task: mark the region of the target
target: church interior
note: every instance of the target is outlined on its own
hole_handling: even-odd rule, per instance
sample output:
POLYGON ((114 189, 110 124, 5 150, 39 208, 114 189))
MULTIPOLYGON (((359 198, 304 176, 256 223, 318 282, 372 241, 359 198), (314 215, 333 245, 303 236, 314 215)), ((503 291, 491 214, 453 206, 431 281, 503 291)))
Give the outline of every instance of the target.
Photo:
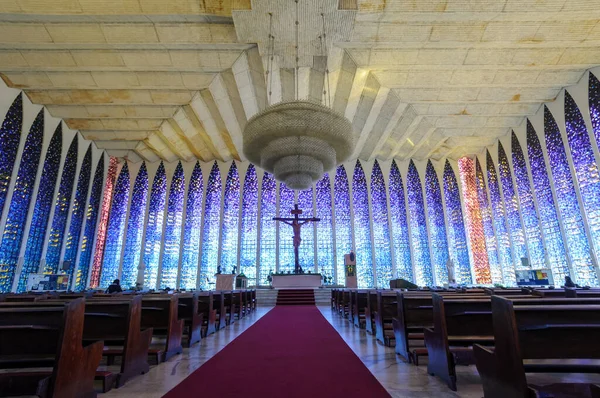
POLYGON ((600 398, 600 0, 1 0, 0 9, 0 397, 82 398, 101 397, 371 397, 600 398))

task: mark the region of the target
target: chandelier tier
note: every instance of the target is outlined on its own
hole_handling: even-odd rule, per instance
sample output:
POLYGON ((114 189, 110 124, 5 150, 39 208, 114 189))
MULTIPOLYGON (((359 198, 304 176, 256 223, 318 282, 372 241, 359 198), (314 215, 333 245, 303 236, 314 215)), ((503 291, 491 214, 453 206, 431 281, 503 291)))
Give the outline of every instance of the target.
POLYGON ((327 172, 350 157, 354 150, 354 135, 350 121, 327 106, 312 102, 299 100, 278 103, 268 107, 250 119, 246 125, 243 138, 243 151, 248 160, 274 175, 277 180, 283 182, 290 188, 296 190, 304 190, 309 188, 327 172))

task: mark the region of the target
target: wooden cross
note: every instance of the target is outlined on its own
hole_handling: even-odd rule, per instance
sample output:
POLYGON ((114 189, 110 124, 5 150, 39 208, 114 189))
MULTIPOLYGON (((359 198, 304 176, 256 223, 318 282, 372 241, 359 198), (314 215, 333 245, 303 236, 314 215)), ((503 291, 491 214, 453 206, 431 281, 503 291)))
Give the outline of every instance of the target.
POLYGON ((320 218, 302 218, 298 217, 304 212, 298 207, 298 204, 295 204, 293 210, 291 210, 291 214, 295 216, 290 218, 280 217, 274 217, 273 220, 283 222, 288 225, 292 226, 294 235, 293 236, 293 241, 295 260, 295 266, 294 273, 299 274, 304 273, 299 263, 299 246, 301 242, 301 235, 300 233, 302 225, 303 225, 309 222, 316 222, 320 221, 320 218))

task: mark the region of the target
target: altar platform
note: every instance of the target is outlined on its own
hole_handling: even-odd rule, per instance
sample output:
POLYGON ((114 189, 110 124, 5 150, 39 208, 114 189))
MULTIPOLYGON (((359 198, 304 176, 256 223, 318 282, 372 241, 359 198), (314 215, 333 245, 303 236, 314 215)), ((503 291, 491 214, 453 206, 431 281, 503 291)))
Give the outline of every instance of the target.
POLYGON ((321 274, 273 274, 272 277, 272 284, 273 288, 278 289, 282 288, 289 289, 294 289, 317 288, 321 287, 322 281, 321 274))

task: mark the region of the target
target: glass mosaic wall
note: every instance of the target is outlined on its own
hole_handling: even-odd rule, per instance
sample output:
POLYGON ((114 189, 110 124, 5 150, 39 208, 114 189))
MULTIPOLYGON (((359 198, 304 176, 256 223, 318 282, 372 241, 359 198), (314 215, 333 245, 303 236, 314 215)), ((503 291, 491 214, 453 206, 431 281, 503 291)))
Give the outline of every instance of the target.
POLYGON ((40 262, 50 214, 52 206, 55 188, 60 164, 62 149, 62 127, 59 123, 51 139, 46 153, 41 176, 38 185, 38 189, 25 248, 25 252, 17 289, 17 292, 22 292, 26 290, 27 281, 30 274, 34 274, 40 272, 40 262))
MULTIPOLYGON (((449 258, 448 247, 440 185, 437 174, 430 160, 428 161, 425 176, 425 191, 427 207, 427 217, 429 221, 429 231, 431 255, 435 283, 440 286, 448 283, 448 272, 447 263, 449 258)), ((456 268, 458 263, 453 263, 456 268)), ((458 275, 456 277, 458 281, 458 275)))
POLYGON ((195 289, 197 285, 198 270, 200 243, 202 228, 203 195, 204 187, 202 170, 199 162, 196 162, 189 181, 186 205, 186 217, 184 225, 184 229, 183 248, 181 258, 181 267, 179 287, 186 289, 195 289))
POLYGON ((276 182, 272 174, 264 172, 261 185, 260 216, 259 258, 259 270, 258 281, 259 285, 268 285, 267 278, 270 272, 276 272, 276 252, 277 248, 276 229, 276 223, 271 219, 277 215, 277 199, 276 182))
POLYGON ((378 162, 375 160, 371 175, 371 200, 372 212, 373 234, 375 261, 375 268, 377 279, 377 286, 384 288, 389 287, 389 281, 394 277, 393 272, 390 242, 390 231, 388 219, 388 211, 386 189, 382 170, 378 162))
POLYGON ((163 162, 161 162, 154 177, 149 200, 148 218, 146 224, 145 244, 143 257, 144 271, 144 288, 154 289, 157 285, 158 270, 162 238, 167 186, 167 180, 165 168, 163 162))
POLYGON ((254 285, 257 277, 257 260, 258 206, 258 178, 256 170, 253 165, 249 165, 244 180, 242 198, 241 230, 240 231, 241 236, 240 245, 240 272, 248 278, 248 283, 254 285))
MULTIPOLYGON (((314 239, 315 223, 310 222, 301 227, 301 237, 302 241, 299 250, 299 261, 301 266, 305 272, 312 271, 310 272, 315 272, 315 259, 314 255, 315 245, 314 239)), ((313 207, 314 203, 313 198, 313 189, 298 192, 298 200, 299 208, 304 211, 300 217, 315 217, 313 207)))
POLYGON ((127 224, 127 229, 123 259, 121 277, 121 285, 127 288, 135 287, 137 281, 142 245, 142 240, 146 210, 148 189, 148 174, 145 162, 142 162, 134 183, 131 199, 127 224))
POLYGON ((221 251, 220 264, 224 273, 229 273, 233 271, 240 272, 237 270, 238 258, 238 246, 240 210, 240 180, 238 170, 235 162, 232 162, 226 179, 224 196, 223 215, 221 234, 221 251))
MULTIPOLYGON (((278 272, 294 272, 294 262, 293 231, 292 227, 282 222, 277 222, 279 243, 278 247, 279 251, 278 272)), ((295 201, 295 196, 294 191, 288 188, 284 183, 279 183, 279 208, 278 217, 292 217, 291 211, 294 207, 295 201)))
POLYGON ((390 209, 390 214, 393 243, 397 277, 411 281, 413 280, 413 274, 408 227, 404 186, 402 178, 398 166, 394 160, 391 165, 389 185, 390 209))
POLYGON ((2 215, 12 175, 21 137, 22 124, 23 118, 23 111, 22 94, 19 94, 14 101, 6 114, 0 130, 0 162, 0 216, 2 215))
POLYGON ((592 126, 597 145, 600 147, 600 82, 594 74, 590 72, 589 75, 589 84, 588 88, 589 92, 589 109, 592 126))
POLYGON ((412 159, 409 164, 407 176, 407 189, 408 207, 410 219, 411 240, 413 249, 413 265, 415 273, 414 283, 423 286, 432 286, 434 283, 428 239, 427 224, 424 205, 423 192, 421 181, 418 171, 412 159))
POLYGON ((335 228, 336 260, 336 273, 337 283, 341 285, 345 285, 345 276, 344 255, 349 253, 353 248, 353 232, 351 216, 349 184, 346 171, 343 165, 337 167, 334 183, 335 228))
POLYGON ((371 219, 369 209, 369 193, 367 187, 366 177, 360 161, 357 160, 354 170, 352 185, 352 191, 354 215, 354 227, 356 250, 356 271, 359 288, 375 287, 373 256, 371 237, 371 228, 370 223, 371 219))
POLYGON ((172 289, 176 287, 179 268, 179 258, 181 238, 185 192, 185 174, 181 162, 179 162, 174 172, 171 182, 167 207, 167 216, 164 236, 162 261, 160 282, 159 285, 160 289, 168 288, 172 289))
POLYGON ((324 282, 327 284, 334 284, 336 280, 335 276, 334 245, 333 227, 332 223, 333 219, 333 214, 331 188, 330 176, 326 173, 315 185, 316 204, 316 216, 321 220, 316 224, 317 244, 317 269, 325 278, 324 282))
POLYGON ((210 172, 206 189, 206 198, 205 202, 204 213, 201 254, 199 283, 201 288, 206 289, 214 289, 215 285, 215 275, 217 271, 219 250, 219 230, 221 214, 222 186, 220 171, 216 161, 215 161, 210 172))

